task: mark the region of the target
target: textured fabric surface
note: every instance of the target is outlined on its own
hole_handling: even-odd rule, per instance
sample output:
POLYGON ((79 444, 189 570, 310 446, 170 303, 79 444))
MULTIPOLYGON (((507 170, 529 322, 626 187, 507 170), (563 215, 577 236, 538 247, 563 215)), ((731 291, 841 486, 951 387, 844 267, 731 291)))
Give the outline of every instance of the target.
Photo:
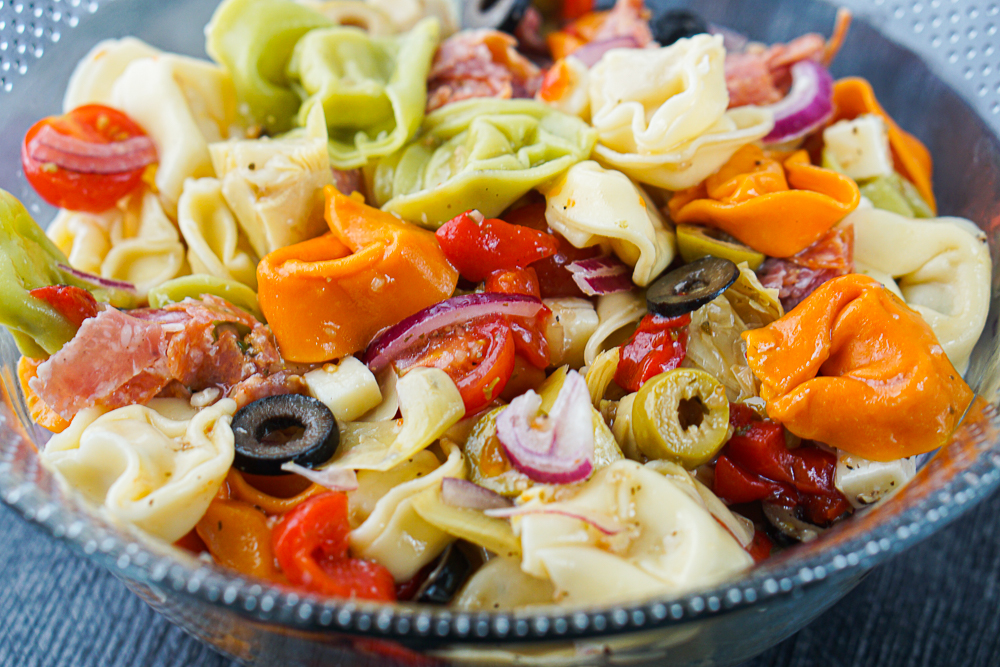
MULTIPOLYGON (((989 667, 1000 665, 1000 494, 938 534, 873 572, 857 589, 806 629, 742 667, 989 667)), ((218 655, 160 617, 108 573, 21 520, 7 508, 0 506, 0 523, 3 527, 0 543, 0 667, 235 667, 235 663, 218 655)))

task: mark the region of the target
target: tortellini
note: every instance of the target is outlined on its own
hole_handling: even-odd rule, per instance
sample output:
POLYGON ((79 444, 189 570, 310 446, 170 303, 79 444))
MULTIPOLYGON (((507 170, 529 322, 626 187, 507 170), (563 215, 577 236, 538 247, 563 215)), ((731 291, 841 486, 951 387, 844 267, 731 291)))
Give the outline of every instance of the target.
POLYGON ((304 133, 274 139, 238 140, 212 144, 209 148, 215 172, 221 181, 221 192, 257 255, 261 257, 277 249, 315 237, 326 231, 323 188, 333 182, 327 148, 327 129, 322 107, 317 106, 310 115, 304 133))
POLYGON ((225 67, 231 75, 244 114, 249 121, 261 125, 271 136, 292 130, 293 121, 301 103, 299 95, 292 87, 286 70, 294 48, 301 37, 309 31, 334 25, 332 21, 314 10, 289 0, 226 0, 219 5, 206 28, 206 50, 211 58, 225 67))
POLYGON ((298 0, 299 3, 326 17, 333 23, 337 25, 347 25, 359 27, 373 37, 380 37, 395 34, 397 30, 389 13, 377 7, 373 3, 362 0, 298 0))
POLYGON ((404 32, 410 30, 421 20, 428 17, 435 17, 441 24, 442 38, 447 37, 459 30, 458 8, 460 4, 455 0, 367 0, 368 4, 388 15, 398 32, 404 32))
POLYGON ((298 112, 299 123, 303 124, 314 106, 323 106, 330 135, 329 151, 332 164, 341 170, 363 166, 369 159, 383 157, 401 148, 417 131, 423 118, 427 95, 426 81, 437 45, 439 32, 438 23, 431 18, 418 24, 409 33, 395 37, 374 38, 356 27, 336 27, 312 30, 303 36, 296 45, 288 69, 308 96, 298 112))
POLYGON ((544 300, 546 306, 553 312, 547 320, 544 334, 548 343, 550 352, 550 365, 555 366, 567 365, 574 369, 578 369, 584 365, 584 353, 587 343, 599 325, 599 318, 592 302, 586 298, 550 298, 544 300))
POLYGON ((66 110, 87 103, 99 103, 121 110, 143 127, 155 144, 158 154, 155 182, 167 215, 175 218, 177 204, 186 178, 214 176, 207 143, 219 141, 240 132, 235 89, 228 73, 211 63, 179 55, 162 53, 134 38, 108 40, 99 44, 76 67, 64 100, 66 110))
POLYGON ((623 172, 636 180, 670 190, 678 190, 694 186, 725 164, 740 147, 764 137, 774 127, 773 113, 764 108, 749 106, 726 111, 729 100, 724 73, 725 52, 721 36, 697 35, 660 49, 614 49, 605 54, 589 73, 590 120, 600 137, 594 155, 600 162, 623 172))
POLYGON ((558 232, 576 247, 583 248, 607 242, 619 258, 634 268, 632 281, 642 287, 648 286, 674 259, 676 252, 676 241, 673 231, 648 196, 621 172, 605 169, 592 160, 573 165, 562 177, 541 189, 546 198, 546 219, 550 227, 558 232))
POLYGON ((110 514, 168 542, 174 542, 191 530, 204 514, 225 478, 234 459, 234 437, 229 425, 236 408, 234 400, 224 399, 196 413, 186 401, 178 399, 155 399, 147 406, 131 405, 103 414, 100 408, 89 408, 79 413, 67 430, 52 437, 41 456, 43 462, 60 473, 63 478, 92 502, 102 505, 110 514))
POLYGON ((411 478, 405 482, 393 469, 387 472, 361 472, 358 476, 359 489, 370 482, 367 477, 388 476, 392 479, 362 524, 350 532, 350 548, 353 556, 375 560, 387 568, 398 583, 409 580, 425 565, 433 560, 453 538, 421 517, 413 507, 415 497, 440 483, 444 477, 464 478, 464 458, 459 447, 446 439, 441 442, 447 457, 445 462, 430 468, 429 462, 437 463, 437 459, 431 451, 424 450, 413 457, 410 463, 399 464, 404 476, 411 478), (408 467, 417 468, 412 476, 405 473, 408 467))
POLYGON ((57 216, 47 233, 66 255, 74 268, 115 280, 131 282, 141 294, 166 281, 188 272, 184 246, 176 228, 166 215, 157 196, 146 189, 120 202, 120 207, 98 214, 62 210, 57 216))
POLYGON ((403 150, 380 162, 370 175, 375 199, 382 208, 405 219, 434 229, 459 214, 475 208, 487 217, 497 216, 531 189, 548 181, 589 156, 596 139, 595 131, 579 119, 554 110, 536 101, 483 98, 466 100, 448 105, 428 115, 419 136, 403 150))
MULTIPOLYGON (((602 524, 616 525, 621 529, 607 536, 580 519, 558 513, 527 513, 513 519, 522 542, 522 570, 532 576, 551 580, 556 588, 555 601, 573 604, 600 604, 661 595, 675 595, 716 584, 749 568, 753 561, 737 541, 716 520, 703 501, 684 489, 678 480, 632 461, 622 460, 599 471, 568 498, 562 493, 556 503, 569 514, 602 517, 602 524)), ((521 496, 526 505, 545 505, 546 493, 534 489, 521 496)))
POLYGON ((180 230, 188 246, 188 259, 194 272, 238 281, 257 291, 256 268, 258 261, 249 243, 240 231, 234 216, 228 207, 222 193, 222 184, 217 178, 204 178, 187 180, 179 203, 178 214, 180 230))
POLYGON ((959 372, 965 372, 972 351, 984 327, 989 308, 992 265, 986 238, 970 221, 959 218, 909 219, 891 212, 875 209, 855 210, 844 222, 853 225, 855 237, 854 259, 857 271, 877 279, 899 295, 928 322, 952 363, 959 372))

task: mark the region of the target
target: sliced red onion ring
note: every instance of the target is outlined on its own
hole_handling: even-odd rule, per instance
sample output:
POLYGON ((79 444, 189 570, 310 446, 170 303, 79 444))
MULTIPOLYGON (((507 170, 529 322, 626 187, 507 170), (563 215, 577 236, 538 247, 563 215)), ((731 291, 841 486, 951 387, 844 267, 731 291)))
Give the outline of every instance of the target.
POLYGON ((515 317, 535 317, 544 307, 542 301, 532 296, 494 293, 479 293, 454 297, 434 305, 407 318, 386 330, 370 343, 364 355, 363 361, 373 373, 379 373, 410 346, 438 329, 467 322, 480 317, 497 314, 515 317))
POLYGON ((91 142, 60 133, 48 125, 44 125, 27 145, 29 157, 36 162, 53 164, 64 169, 81 173, 106 174, 114 174, 133 171, 158 161, 155 143, 146 135, 132 137, 128 139, 104 144, 91 142))
POLYGON ((441 499, 446 504, 457 507, 483 511, 513 507, 513 501, 468 480, 447 477, 442 480, 441 489, 441 499))
POLYGON ((634 286, 631 279, 632 269, 615 257, 611 256, 602 256, 594 258, 579 260, 570 264, 566 267, 571 273, 574 281, 584 294, 592 296, 623 292, 632 290, 634 286))
POLYGON ((591 406, 588 387, 578 372, 570 370, 567 374, 558 396, 548 416, 539 419, 541 397, 531 390, 513 400, 496 418, 496 433, 502 447, 512 465, 534 481, 560 484, 576 482, 587 478, 593 470, 594 442, 591 406))
POLYGON ((784 99, 772 105, 764 107, 773 111, 775 119, 775 125, 772 131, 763 139, 764 143, 782 143, 800 138, 821 127, 833 115, 833 79, 828 70, 819 63, 811 60, 802 60, 793 65, 791 71, 793 81, 791 89, 784 99))
POLYGON ((570 54, 582 62, 589 68, 594 66, 603 57, 605 53, 613 49, 620 48, 638 48, 639 44, 632 35, 631 36, 617 37, 604 40, 590 42, 574 51, 570 54))
POLYGON ((624 527, 614 518, 601 513, 589 511, 582 508, 569 506, 564 503, 545 503, 541 504, 527 504, 511 508, 486 510, 484 513, 488 516, 496 518, 509 518, 534 514, 550 514, 562 516, 582 521, 592 526, 600 532, 606 535, 614 535, 623 531, 624 527))
POLYGON ((353 491, 359 488, 356 474, 354 470, 332 466, 324 469, 312 469, 301 466, 289 460, 281 466, 281 470, 303 477, 313 483, 333 491, 344 492, 353 491))
POLYGON ((68 265, 60 263, 56 266, 61 270, 72 275, 77 278, 94 286, 106 289, 114 289, 126 291, 138 295, 137 287, 134 284, 129 282, 110 279, 76 269, 68 265))

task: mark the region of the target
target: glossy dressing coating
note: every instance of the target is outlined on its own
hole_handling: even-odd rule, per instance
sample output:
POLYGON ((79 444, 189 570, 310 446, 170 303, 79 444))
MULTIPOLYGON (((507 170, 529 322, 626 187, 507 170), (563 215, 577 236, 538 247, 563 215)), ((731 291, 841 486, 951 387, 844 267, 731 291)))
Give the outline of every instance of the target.
POLYGON ((795 309, 769 326, 743 333, 749 365, 762 382, 761 396, 766 402, 769 415, 800 437, 815 440, 871 460, 888 461, 927 452, 945 444, 973 397, 971 390, 951 364, 928 324, 896 296, 872 278, 854 274, 828 281, 795 309))

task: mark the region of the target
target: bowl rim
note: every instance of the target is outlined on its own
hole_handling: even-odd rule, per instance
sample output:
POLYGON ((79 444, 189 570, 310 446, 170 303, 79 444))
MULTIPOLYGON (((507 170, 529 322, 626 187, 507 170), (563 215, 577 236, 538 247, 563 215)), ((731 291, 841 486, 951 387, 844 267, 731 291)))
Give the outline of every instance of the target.
MULTIPOLYGON (((155 588, 164 588, 187 599, 223 609, 248 619, 303 630, 412 642, 503 645, 593 639, 668 628, 739 612, 760 604, 788 599, 825 582, 859 575, 946 526, 1000 487, 1000 415, 992 405, 985 407, 983 421, 961 426, 947 449, 960 444, 977 452, 992 448, 975 459, 961 475, 946 477, 948 462, 939 456, 931 460, 918 474, 945 476, 944 482, 900 512, 880 522, 880 538, 861 531, 861 520, 876 513, 866 512, 833 528, 821 539, 786 552, 751 569, 739 579, 677 596, 660 596, 641 601, 577 607, 549 605, 521 610, 464 611, 406 603, 371 603, 305 594, 233 573, 223 567, 188 556, 91 506, 75 491, 62 489, 72 506, 57 505, 43 490, 15 475, 13 459, 0 451, 0 500, 25 519, 122 578, 155 588)), ((24 399, 16 380, 3 373, 4 404, 0 412, 0 437, 34 440, 27 427, 24 399)), ((888 8, 873 8, 855 15, 885 36, 875 12, 888 13, 888 8)), ((8 353, 14 343, 5 331, 0 346, 8 353)), ((994 139, 998 134, 977 113, 977 118, 994 139)), ((898 42, 901 48, 913 52, 912 45, 898 42)), ((913 487, 913 482, 901 490, 900 497, 913 487)), ((956 91, 962 105, 969 103, 956 91)))

